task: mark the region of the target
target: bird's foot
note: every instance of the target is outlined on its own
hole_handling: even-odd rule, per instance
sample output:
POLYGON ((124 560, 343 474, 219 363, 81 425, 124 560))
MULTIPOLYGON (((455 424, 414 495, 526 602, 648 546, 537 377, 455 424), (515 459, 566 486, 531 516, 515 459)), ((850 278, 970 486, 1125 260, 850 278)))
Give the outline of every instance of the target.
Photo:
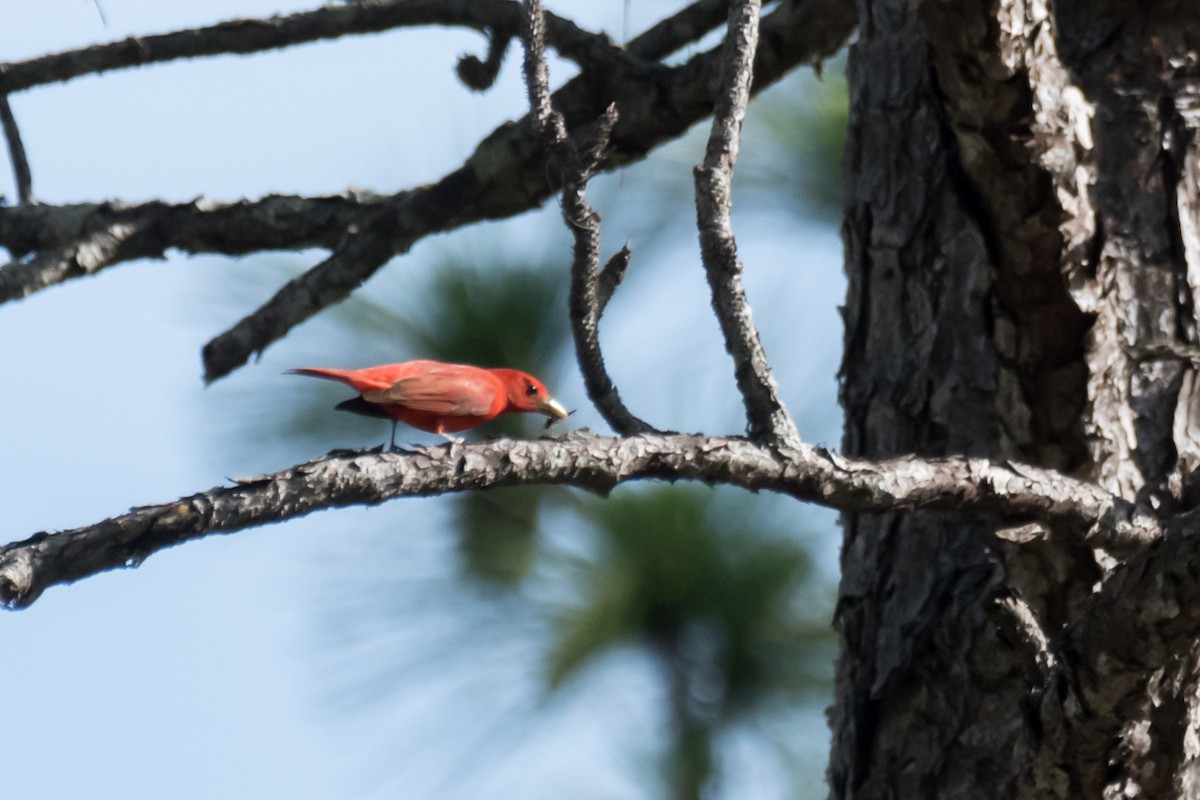
POLYGON ((326 457, 334 458, 339 457, 350 457, 367 454, 380 454, 386 449, 381 445, 376 447, 367 449, 345 448, 336 448, 327 452, 326 457))

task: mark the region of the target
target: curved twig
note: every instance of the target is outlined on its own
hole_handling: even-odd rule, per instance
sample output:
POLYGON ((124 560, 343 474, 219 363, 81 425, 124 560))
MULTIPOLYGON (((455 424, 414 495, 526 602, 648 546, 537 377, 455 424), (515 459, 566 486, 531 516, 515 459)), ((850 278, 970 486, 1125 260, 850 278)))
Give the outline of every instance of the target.
POLYGON ((597 315, 601 315, 606 308, 616 290, 624 280, 632 255, 627 242, 608 261, 597 277, 596 286, 597 315))
POLYGON ((267 304, 206 344, 201 352, 205 369, 204 380, 209 383, 227 374, 231 365, 241 365, 251 353, 260 353, 269 344, 283 337, 290 328, 326 307, 343 299, 361 283, 361 273, 371 274, 395 255, 398 249, 410 247, 413 242, 398 239, 397 228, 402 217, 392 202, 376 211, 357 229, 345 237, 329 257, 317 267, 286 283, 267 304), (280 313, 264 313, 264 309, 276 310, 280 313))
MULTIPOLYGON (((526 23, 522 32, 525 43, 524 74, 533 120, 562 171, 562 213, 574 240, 569 297, 569 312, 577 359, 589 397, 608 423, 620 434, 647 433, 655 429, 628 410, 606 368, 599 340, 598 327, 603 305, 600 300, 599 275, 601 217, 586 200, 586 184, 601 160, 617 121, 616 106, 610 104, 596 125, 596 131, 588 147, 582 148, 569 138, 564 118, 552 106, 544 48, 544 24, 541 0, 526 0, 526 23)), ((614 282, 608 292, 610 298, 614 282)))
POLYGON ((456 72, 462 82, 471 89, 481 92, 492 87, 499 73, 505 53, 512 38, 511 33, 491 31, 488 36, 488 47, 485 60, 471 54, 462 56, 456 66, 456 72))
POLYGON ((188 253, 246 254, 266 250, 297 250, 316 247, 333 249, 344 237, 345 231, 362 225, 387 200, 371 196, 350 193, 326 197, 275 196, 229 204, 201 200, 175 204, 157 201, 133 206, 117 203, 0 207, 0 240, 18 259, 0 267, 0 303, 21 298, 52 285, 133 259, 164 258, 169 248, 188 253), (61 257, 85 246, 90 241, 122 231, 122 246, 102 261, 93 260, 87 269, 61 268, 61 257))
POLYGON ((729 11, 729 25, 721 71, 721 89, 717 97, 712 128, 703 164, 695 169, 696 200, 702 258, 711 289, 713 306, 724 336, 726 348, 733 359, 737 384, 746 408, 749 435, 755 440, 770 438, 782 441, 799 441, 798 430, 782 402, 753 319, 742 281, 743 266, 738 256, 730 219, 732 174, 738 152, 740 133, 751 91, 755 51, 758 45, 760 0, 735 0, 729 11))
MULTIPOLYGON (((496 31, 516 31, 520 16, 520 5, 512 0, 378 0, 374 2, 330 5, 310 11, 264 19, 239 19, 193 29, 127 39, 21 61, 0 64, 0 77, 9 93, 89 75, 171 61, 225 54, 249 54, 351 35, 373 33, 404 27, 440 25, 466 27, 485 33, 496 31)), ((628 55, 602 35, 583 30, 567 19, 552 16, 548 18, 547 41, 563 56, 588 69, 630 59, 628 55)))
POLYGON ((11 262, 0 268, 0 301, 22 298, 46 286, 72 278, 93 274, 124 259, 123 252, 134 231, 118 224, 107 229, 89 234, 77 241, 64 245, 43 249, 31 258, 11 262))
POLYGON ((2 125, 13 169, 18 200, 21 205, 27 205, 32 202, 32 179, 27 157, 16 120, 11 108, 7 93, 0 91, 0 125, 2 125))

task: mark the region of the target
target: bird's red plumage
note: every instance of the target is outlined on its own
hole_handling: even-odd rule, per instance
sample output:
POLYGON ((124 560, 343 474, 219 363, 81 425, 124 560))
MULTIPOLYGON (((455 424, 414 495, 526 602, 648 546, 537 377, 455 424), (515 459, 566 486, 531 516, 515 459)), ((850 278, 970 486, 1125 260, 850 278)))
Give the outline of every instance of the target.
POLYGON ((390 418, 429 432, 443 434, 471 429, 488 421, 503 413, 537 411, 560 417, 565 415, 536 378, 517 370, 484 368, 460 364, 450 364, 429 360, 418 360, 353 370, 322 368, 299 368, 290 373, 343 382, 359 392, 361 399, 390 418))

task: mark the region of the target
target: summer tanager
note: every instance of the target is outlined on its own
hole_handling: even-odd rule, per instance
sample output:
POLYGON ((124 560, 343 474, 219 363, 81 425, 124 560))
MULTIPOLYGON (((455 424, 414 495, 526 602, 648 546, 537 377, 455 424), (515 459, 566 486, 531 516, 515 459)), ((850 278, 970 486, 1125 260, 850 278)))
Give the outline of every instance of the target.
POLYGON ((289 374, 297 374, 343 382, 359 392, 359 397, 340 403, 337 409, 392 420, 391 448, 395 449, 396 423, 401 421, 420 430, 435 433, 456 441, 449 433, 470 429, 487 422, 503 413, 526 412, 542 413, 553 419, 564 419, 570 414, 559 402, 553 399, 540 381, 524 372, 501 368, 495 369, 425 360, 417 360, 353 370, 312 368, 289 369, 289 374))

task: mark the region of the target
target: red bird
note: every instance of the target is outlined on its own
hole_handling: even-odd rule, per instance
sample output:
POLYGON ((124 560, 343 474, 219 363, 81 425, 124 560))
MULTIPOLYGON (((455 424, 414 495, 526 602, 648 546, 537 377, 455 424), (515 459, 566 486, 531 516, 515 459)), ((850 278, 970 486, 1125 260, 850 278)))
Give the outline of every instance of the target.
POLYGON ((470 429, 487 422, 503 413, 526 412, 542 413, 554 419, 564 419, 570 414, 559 402, 553 399, 540 381, 524 372, 511 369, 491 369, 459 364, 448 364, 430 360, 417 360, 354 370, 307 368, 289 370, 288 374, 297 374, 343 382, 359 392, 359 397, 340 403, 338 409, 392 420, 391 448, 395 449, 396 423, 400 421, 418 429, 438 434, 456 442, 448 433, 470 429))

